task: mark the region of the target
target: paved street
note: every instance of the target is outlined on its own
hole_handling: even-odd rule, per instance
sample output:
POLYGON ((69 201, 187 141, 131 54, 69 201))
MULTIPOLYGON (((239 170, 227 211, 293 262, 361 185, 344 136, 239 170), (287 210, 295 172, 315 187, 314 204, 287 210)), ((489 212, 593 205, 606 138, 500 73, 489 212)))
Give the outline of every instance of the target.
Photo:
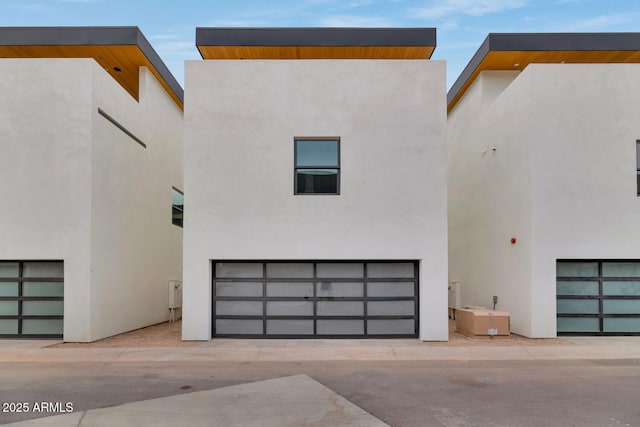
MULTIPOLYGON (((465 360, 361 361, 240 362, 224 361, 162 361, 122 362, 117 360, 93 362, 0 362, 1 377, 0 396, 4 402, 73 402, 74 412, 161 397, 298 374, 306 374, 379 419, 394 426, 640 426, 640 359, 609 359, 567 360, 465 360)), ((44 414, 5 414, 0 415, 0 424, 21 420, 44 414)))

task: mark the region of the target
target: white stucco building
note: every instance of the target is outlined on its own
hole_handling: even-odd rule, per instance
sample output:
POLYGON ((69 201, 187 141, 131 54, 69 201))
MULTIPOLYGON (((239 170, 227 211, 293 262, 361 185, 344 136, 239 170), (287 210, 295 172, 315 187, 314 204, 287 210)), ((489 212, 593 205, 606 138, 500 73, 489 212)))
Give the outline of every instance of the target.
POLYGON ((449 280, 461 282, 463 304, 493 307, 493 295, 498 297, 497 308, 511 313, 511 331, 531 337, 554 337, 558 334, 640 334, 640 177, 640 102, 640 33, 611 34, 490 34, 448 93, 448 142, 449 280))
POLYGON ((218 336, 292 337, 419 337, 424 340, 447 340, 446 114, 445 63, 429 60, 435 45, 435 29, 229 29, 197 28, 196 39, 203 61, 187 61, 185 79, 185 195, 189 208, 185 220, 184 249, 184 301, 183 340, 205 340, 218 336))
POLYGON ((90 341, 167 320, 168 280, 181 278, 182 229, 172 223, 172 199, 173 188, 182 190, 182 89, 136 26, 85 28, 0 28, 0 181, 0 314, 0 337, 63 337, 65 341, 90 341))

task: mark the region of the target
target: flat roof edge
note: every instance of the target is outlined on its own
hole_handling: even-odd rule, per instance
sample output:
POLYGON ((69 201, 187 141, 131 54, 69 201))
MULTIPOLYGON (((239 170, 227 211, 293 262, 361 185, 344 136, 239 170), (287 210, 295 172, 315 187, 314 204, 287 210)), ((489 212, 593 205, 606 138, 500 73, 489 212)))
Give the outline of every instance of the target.
POLYGON ((530 51, 545 52, 574 51, 640 51, 640 32, 574 33, 489 33, 470 61, 447 93, 447 105, 451 111, 454 107, 453 102, 457 103, 457 99, 482 61, 489 52, 513 52, 518 51, 525 52, 530 51))
POLYGON ((0 46, 106 46, 110 45, 127 46, 137 46, 142 52, 180 102, 184 103, 184 90, 155 50, 137 26, 88 26, 86 27, 0 27, 0 46))
POLYGON ((196 27, 196 46, 203 46, 344 46, 436 46, 436 28, 364 28, 342 27, 287 28, 283 27, 260 28, 196 27))

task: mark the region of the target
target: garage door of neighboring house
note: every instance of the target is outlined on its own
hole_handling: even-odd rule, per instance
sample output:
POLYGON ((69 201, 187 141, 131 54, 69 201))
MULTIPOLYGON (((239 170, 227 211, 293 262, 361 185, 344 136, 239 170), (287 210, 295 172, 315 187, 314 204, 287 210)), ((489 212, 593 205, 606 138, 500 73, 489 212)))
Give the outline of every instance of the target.
POLYGON ((558 260, 557 265, 557 327, 559 335, 640 335, 640 261, 618 260, 558 260))
POLYGON ((62 261, 0 261, 0 338, 63 338, 64 270, 62 261))
POLYGON ((275 337, 294 338, 325 337, 343 338, 382 337, 418 337, 418 264, 414 261, 375 262, 359 261, 309 261, 301 262, 213 261, 213 323, 212 328, 214 337, 275 337))

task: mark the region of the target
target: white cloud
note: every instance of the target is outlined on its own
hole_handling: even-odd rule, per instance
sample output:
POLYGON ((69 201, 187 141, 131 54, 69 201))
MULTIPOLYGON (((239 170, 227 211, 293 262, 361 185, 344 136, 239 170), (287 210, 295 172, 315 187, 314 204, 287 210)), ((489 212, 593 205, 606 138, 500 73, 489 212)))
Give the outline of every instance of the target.
POLYGON ((527 0, 441 0, 436 2, 432 1, 426 7, 418 8, 412 10, 413 15, 418 18, 435 19, 444 18, 452 15, 459 14, 474 16, 481 16, 485 15, 523 7, 527 5, 527 0))
POLYGON ((633 23, 635 25, 640 17, 638 13, 617 13, 613 14, 607 14, 583 20, 568 25, 566 31, 622 31, 619 27, 620 25, 633 23))
POLYGON ((394 25, 389 19, 382 17, 354 16, 355 15, 333 15, 325 18, 321 20, 321 25, 327 27, 390 27, 394 25))

